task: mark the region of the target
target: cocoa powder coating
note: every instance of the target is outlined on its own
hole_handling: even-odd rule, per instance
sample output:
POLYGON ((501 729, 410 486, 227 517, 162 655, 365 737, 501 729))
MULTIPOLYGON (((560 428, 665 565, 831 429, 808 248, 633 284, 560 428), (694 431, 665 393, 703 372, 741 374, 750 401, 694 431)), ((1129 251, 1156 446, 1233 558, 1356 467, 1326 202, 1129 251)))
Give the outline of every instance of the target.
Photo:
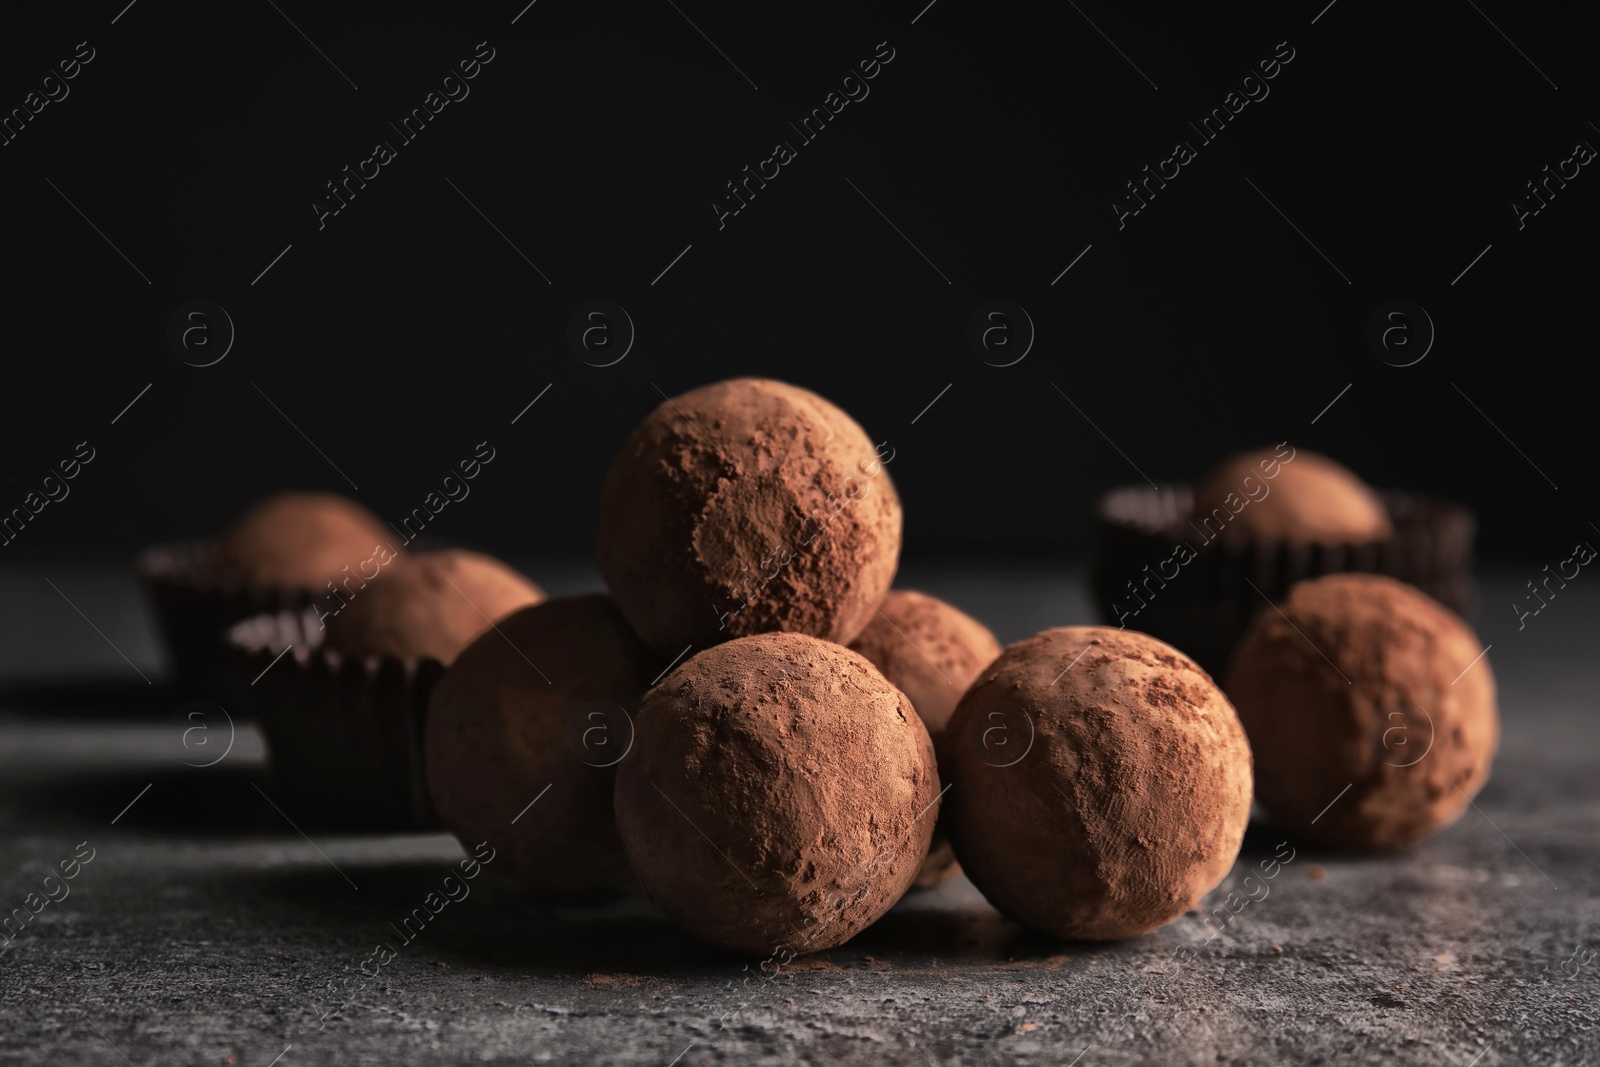
POLYGON ((635 750, 619 767, 616 789, 616 819, 631 866, 651 897, 671 918, 700 939, 732 951, 776 957, 778 967, 795 955, 838 946, 885 913, 909 887, 925 854, 938 812, 939 786, 931 739, 908 699, 863 657, 841 646, 801 634, 770 633, 731 640, 695 655, 647 693, 638 716, 635 750))
POLYGON ((377 545, 388 545, 393 539, 392 533, 376 516, 356 502, 335 494, 316 492, 284 492, 265 499, 248 509, 218 542, 217 563, 220 569, 250 583, 324 593, 328 582, 345 578, 344 567, 354 569, 372 556, 377 545))
POLYGON ((646 643, 667 655, 754 633, 789 630, 847 643, 860 632, 887 591, 897 566, 902 526, 901 506, 890 477, 864 430, 836 406, 806 389, 765 379, 733 379, 698 388, 660 404, 628 437, 607 473, 602 489, 597 560, 612 597, 646 643))
POLYGON ((1208 675, 1184 655, 1148 635, 1106 627, 1053 628, 1008 647, 963 697, 941 738, 940 757, 951 786, 945 800, 945 824, 967 876, 1000 911, 1025 924, 1062 938, 1103 940, 1141 935, 1177 918, 1227 875, 1242 842, 1251 804, 1251 754, 1236 713, 1208 675))
POLYGON ((1416 589, 1380 575, 1339 574, 1296 584, 1279 610, 1260 614, 1235 652, 1226 687, 1241 716, 1256 755, 1256 798, 1269 813, 1305 838, 1341 847, 1386 851, 1403 849, 1457 818, 1486 781, 1499 738, 1494 677, 1477 637, 1461 619, 1416 589))
POLYGON ((441 679, 431 697, 426 728, 426 776, 430 794, 443 822, 468 849, 487 839, 503 859, 504 871, 533 888, 572 890, 627 883, 630 876, 611 806, 617 766, 628 758, 639 697, 660 667, 603 594, 550 600, 515 612, 468 646, 441 679))
POLYGON ((908 696, 930 733, 937 739, 966 690, 978 676, 1001 652, 1001 645, 986 626, 944 601, 914 590, 894 590, 885 597, 865 629, 848 646, 874 663, 888 680, 908 696))
POLYGON ((542 590, 515 570, 491 557, 459 549, 406 555, 382 567, 371 581, 350 585, 346 606, 326 618, 327 646, 347 653, 434 658, 448 666, 471 641, 508 613, 546 599, 542 590))
POLYGON ((1393 527, 1382 501, 1361 479, 1339 463, 1305 449, 1292 450, 1286 463, 1275 450, 1264 449, 1233 455, 1213 469, 1196 487, 1194 505, 1197 522, 1211 516, 1213 530, 1222 524, 1221 537, 1230 544, 1248 540, 1331 543, 1376 541, 1390 535, 1393 527))
MULTIPOLYGON (((986 626, 942 600, 911 590, 895 590, 887 595, 872 619, 849 647, 867 657, 890 682, 906 694, 937 745, 939 736, 967 688, 1001 652, 1000 644, 986 626)), ((944 829, 937 824, 929 852, 913 885, 924 889, 961 873, 944 829)))

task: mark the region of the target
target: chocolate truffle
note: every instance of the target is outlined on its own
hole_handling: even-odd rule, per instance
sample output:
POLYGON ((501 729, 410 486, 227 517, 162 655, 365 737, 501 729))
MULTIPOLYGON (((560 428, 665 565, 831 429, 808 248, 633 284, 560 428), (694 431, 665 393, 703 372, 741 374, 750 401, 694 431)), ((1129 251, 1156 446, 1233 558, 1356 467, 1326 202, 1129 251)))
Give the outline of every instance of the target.
MULTIPOLYGON (((872 620, 849 647, 871 661, 889 681, 906 694, 936 743, 961 697, 983 669, 1001 653, 1001 646, 987 627, 945 602, 917 591, 899 590, 888 593, 872 620)), ((921 889, 958 875, 960 869, 942 827, 936 825, 930 850, 913 885, 921 889)))
POLYGON ((1260 613, 1235 652, 1226 687, 1246 728, 1256 759, 1256 798, 1270 814, 1301 835, 1339 847, 1388 851, 1403 849, 1457 818, 1487 779, 1499 736, 1493 673, 1476 636, 1457 616, 1414 588, 1380 575, 1339 574, 1296 584, 1279 610, 1260 613))
POLYGON ((634 753, 619 766, 616 788, 617 826, 634 872, 657 905, 688 931, 711 944, 739 952, 774 956, 779 967, 794 955, 838 946, 884 914, 908 888, 928 850, 940 793, 931 740, 908 699, 863 657, 841 646, 801 634, 771 633, 737 639, 696 654, 646 694, 639 713, 634 753))
POLYGON ((1227 875, 1242 842, 1251 804, 1251 757, 1242 726, 1223 693, 1192 660, 1149 635, 1106 627, 1053 628, 1008 647, 964 696, 941 738, 940 762, 951 784, 944 821, 966 875, 1000 911, 1025 924, 1066 939, 1118 939, 1146 933, 1180 916, 1227 875))
POLYGON ((429 792, 444 824, 470 849, 486 839, 503 858, 503 870, 527 885, 545 889, 572 890, 625 883, 630 876, 613 816, 612 795, 617 766, 630 753, 637 702, 659 667, 605 595, 588 595, 550 600, 513 613, 466 648, 437 685, 431 697, 426 727, 426 773, 429 792))
POLYGON ((669 656, 734 637, 773 631, 799 632, 846 644, 859 633, 888 589, 898 562, 902 521, 900 502, 881 457, 861 427, 840 409, 808 390, 765 379, 733 379, 698 388, 661 404, 631 433, 607 473, 602 489, 597 560, 612 597, 646 643, 669 656))
POLYGON ((374 554, 375 547, 391 543, 393 534, 376 516, 356 502, 335 494, 316 492, 285 492, 265 499, 248 510, 219 541, 217 563, 221 569, 254 584, 324 592, 327 583, 344 577, 344 567, 354 569, 374 554))
POLYGON ((1195 488, 1194 522, 1205 525, 1208 538, 1220 534, 1226 543, 1269 540, 1333 544, 1379 540, 1390 536, 1393 527, 1382 501, 1365 483, 1343 466, 1318 454, 1284 444, 1276 448, 1236 454, 1215 467, 1195 488))
POLYGON ((321 616, 327 628, 327 646, 347 653, 434 658, 448 666, 469 643, 507 613, 545 600, 543 590, 503 563, 488 556, 461 550, 446 550, 402 557, 380 569, 370 581, 359 580, 340 596, 346 606, 321 616))

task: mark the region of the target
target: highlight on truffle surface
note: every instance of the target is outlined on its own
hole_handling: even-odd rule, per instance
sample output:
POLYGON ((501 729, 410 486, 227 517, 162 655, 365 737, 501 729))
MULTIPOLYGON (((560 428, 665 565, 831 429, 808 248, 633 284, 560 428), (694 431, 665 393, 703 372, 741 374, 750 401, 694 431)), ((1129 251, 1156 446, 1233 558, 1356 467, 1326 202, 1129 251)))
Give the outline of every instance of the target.
POLYGON ((1052 628, 1008 647, 968 691, 940 739, 940 761, 949 781, 945 822, 966 875, 1000 911, 1029 926, 1063 938, 1105 940, 1141 935, 1177 918, 1224 878, 1235 860, 1248 820, 1251 798, 1251 756, 1238 716, 1208 675, 1183 654, 1148 635, 1106 627, 1052 628))
POLYGON ((802 634, 770 633, 736 639, 694 655, 648 692, 639 711, 634 751, 617 769, 616 820, 631 866, 651 898, 680 926, 712 945, 778 960, 837 946, 877 919, 899 899, 919 871, 938 813, 940 791, 931 740, 907 698, 864 658, 838 645, 802 634))
POLYGON ((809 390, 769 379, 740 378, 706 385, 665 401, 645 418, 619 449, 602 486, 597 561, 612 597, 646 643, 665 654, 761 632, 789 631, 846 643, 859 633, 890 586, 899 558, 902 510, 887 468, 894 450, 874 445, 863 429, 838 407, 809 390))
POLYGON ((616 768, 631 754, 638 701, 659 666, 605 596, 596 594, 550 600, 517 611, 468 646, 437 684, 430 701, 426 729, 426 776, 430 794, 443 822, 467 848, 487 840, 504 859, 500 866, 515 879, 538 889, 572 890, 624 884, 631 879, 612 812, 616 768))
POLYGON ((1477 637, 1461 619, 1415 588, 1378 575, 1338 574, 1296 584, 1279 608, 1259 615, 1234 654, 1226 684, 1256 753, 1256 796, 1268 813, 1306 838, 1340 847, 1381 851, 1404 849, 1456 819, 1486 782, 1499 735, 1494 675, 1477 637))

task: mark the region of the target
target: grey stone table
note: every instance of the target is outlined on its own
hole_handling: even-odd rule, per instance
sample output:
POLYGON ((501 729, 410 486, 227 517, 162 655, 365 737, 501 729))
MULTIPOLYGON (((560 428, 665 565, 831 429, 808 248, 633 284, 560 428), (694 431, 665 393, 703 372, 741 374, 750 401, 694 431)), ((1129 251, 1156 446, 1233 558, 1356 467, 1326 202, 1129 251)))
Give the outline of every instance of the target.
MULTIPOLYGON (((1508 573, 1486 584, 1480 628, 1501 686, 1504 739, 1491 782, 1459 822, 1404 856, 1365 859, 1299 848, 1258 898, 1217 927, 1210 918, 1244 874, 1285 850, 1270 826, 1254 826, 1233 876, 1189 917, 1138 941, 1107 945, 1052 942, 1001 919, 964 879, 907 900, 853 942, 764 978, 751 961, 705 949, 678 932, 638 894, 546 900, 482 876, 372 978, 360 968, 464 854, 448 835, 351 836, 288 825, 263 796, 265 757, 259 737, 242 727, 225 759, 206 769, 181 742, 180 695, 160 686, 160 658, 135 587, 125 573, 60 566, 0 571, 6 613, 0 662, 0 908, 9 915, 65 860, 76 877, 49 883, 54 898, 0 950, 0 1063, 221 1064, 821 1063, 1300 1064, 1385 1063, 1467 1065, 1599 1063, 1600 799, 1593 653, 1600 630, 1600 589, 1575 582, 1520 630, 1510 604, 1528 576, 1508 573)), ((1008 642, 1049 625, 1090 620, 1082 584, 1067 574, 930 571, 905 578, 983 617, 1008 642)), ((533 569, 560 593, 594 585, 592 574, 533 569)))

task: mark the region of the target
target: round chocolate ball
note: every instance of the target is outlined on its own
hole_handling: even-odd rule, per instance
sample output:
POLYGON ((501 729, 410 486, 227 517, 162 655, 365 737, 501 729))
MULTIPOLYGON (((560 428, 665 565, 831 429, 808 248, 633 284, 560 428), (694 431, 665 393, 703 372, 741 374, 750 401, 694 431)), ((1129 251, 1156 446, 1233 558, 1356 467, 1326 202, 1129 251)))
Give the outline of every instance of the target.
POLYGON ((1383 502, 1361 479, 1337 462, 1315 453, 1286 445, 1234 455, 1214 468, 1195 488, 1194 522, 1209 522, 1209 536, 1216 536, 1219 528, 1225 544, 1247 541, 1283 541, 1331 544, 1380 540, 1392 534, 1392 525, 1383 502))
POLYGON ((646 694, 638 716, 634 753, 618 767, 616 818, 631 867, 653 900, 677 923, 706 942, 734 951, 775 956, 779 967, 794 955, 838 946, 881 916, 902 896, 919 870, 938 812, 939 787, 931 740, 908 699, 863 657, 841 646, 801 634, 769 633, 734 640, 700 652, 646 694))
POLYGON ((1053 628, 1008 647, 968 691, 941 737, 940 763, 951 785, 945 801, 945 824, 966 875, 1000 911, 1029 926, 1063 938, 1105 940, 1141 935, 1179 917, 1226 876, 1241 846, 1251 804, 1251 754, 1236 713, 1211 678, 1186 656, 1146 634, 1106 627, 1053 628))
MULTIPOLYGON (((895 590, 887 595, 872 619, 849 647, 863 655, 909 698, 936 744, 957 703, 980 672, 1001 653, 1001 645, 984 625, 942 600, 911 590, 895 590)), ((913 884, 917 888, 929 887, 959 874, 960 869, 942 826, 936 825, 929 852, 913 884)))
POLYGON ((1002 653, 1000 644, 987 627, 945 601, 914 590, 894 590, 886 596, 866 628, 847 646, 868 658, 890 682, 907 695, 932 736, 936 738, 944 728, 959 701, 979 673, 1002 653))
MULTIPOLYGON (((394 540, 392 530, 361 504, 336 494, 317 492, 284 492, 268 498, 249 508, 219 540, 217 562, 221 569, 251 583, 324 593, 328 582, 341 580, 371 557, 379 546, 388 546, 394 540)), ((386 548, 391 554, 399 550, 386 548)))
POLYGON ((698 388, 661 404, 630 434, 606 475, 602 489, 597 560, 613 599, 646 643, 668 655, 735 637, 770 631, 798 632, 846 643, 859 633, 888 589, 899 559, 902 519, 900 503, 884 463, 862 428, 836 406, 806 389, 767 379, 733 379, 698 388))
POLYGON ((1380 575, 1338 574, 1296 584, 1278 610, 1261 612, 1235 651, 1226 686, 1250 738, 1256 761, 1256 796, 1266 811, 1305 838, 1340 847, 1384 851, 1403 849, 1457 818, 1487 780, 1499 733, 1493 673, 1477 637, 1461 619, 1416 589, 1380 575))
POLYGON ((549 600, 513 613, 467 647, 437 684, 430 699, 426 727, 426 774, 429 792, 443 822, 469 850, 486 839, 503 859, 501 869, 526 885, 544 889, 573 890, 626 883, 629 872, 614 818, 612 796, 617 766, 626 759, 634 742, 634 718, 639 698, 660 667, 605 595, 588 595, 549 600))
POLYGON ((321 615, 327 630, 326 646, 352 654, 434 658, 448 666, 466 646, 506 614, 546 599, 542 590, 515 570, 492 557, 461 550, 447 550, 401 556, 382 568, 369 580, 341 586, 338 598, 324 598, 345 605, 321 615))

